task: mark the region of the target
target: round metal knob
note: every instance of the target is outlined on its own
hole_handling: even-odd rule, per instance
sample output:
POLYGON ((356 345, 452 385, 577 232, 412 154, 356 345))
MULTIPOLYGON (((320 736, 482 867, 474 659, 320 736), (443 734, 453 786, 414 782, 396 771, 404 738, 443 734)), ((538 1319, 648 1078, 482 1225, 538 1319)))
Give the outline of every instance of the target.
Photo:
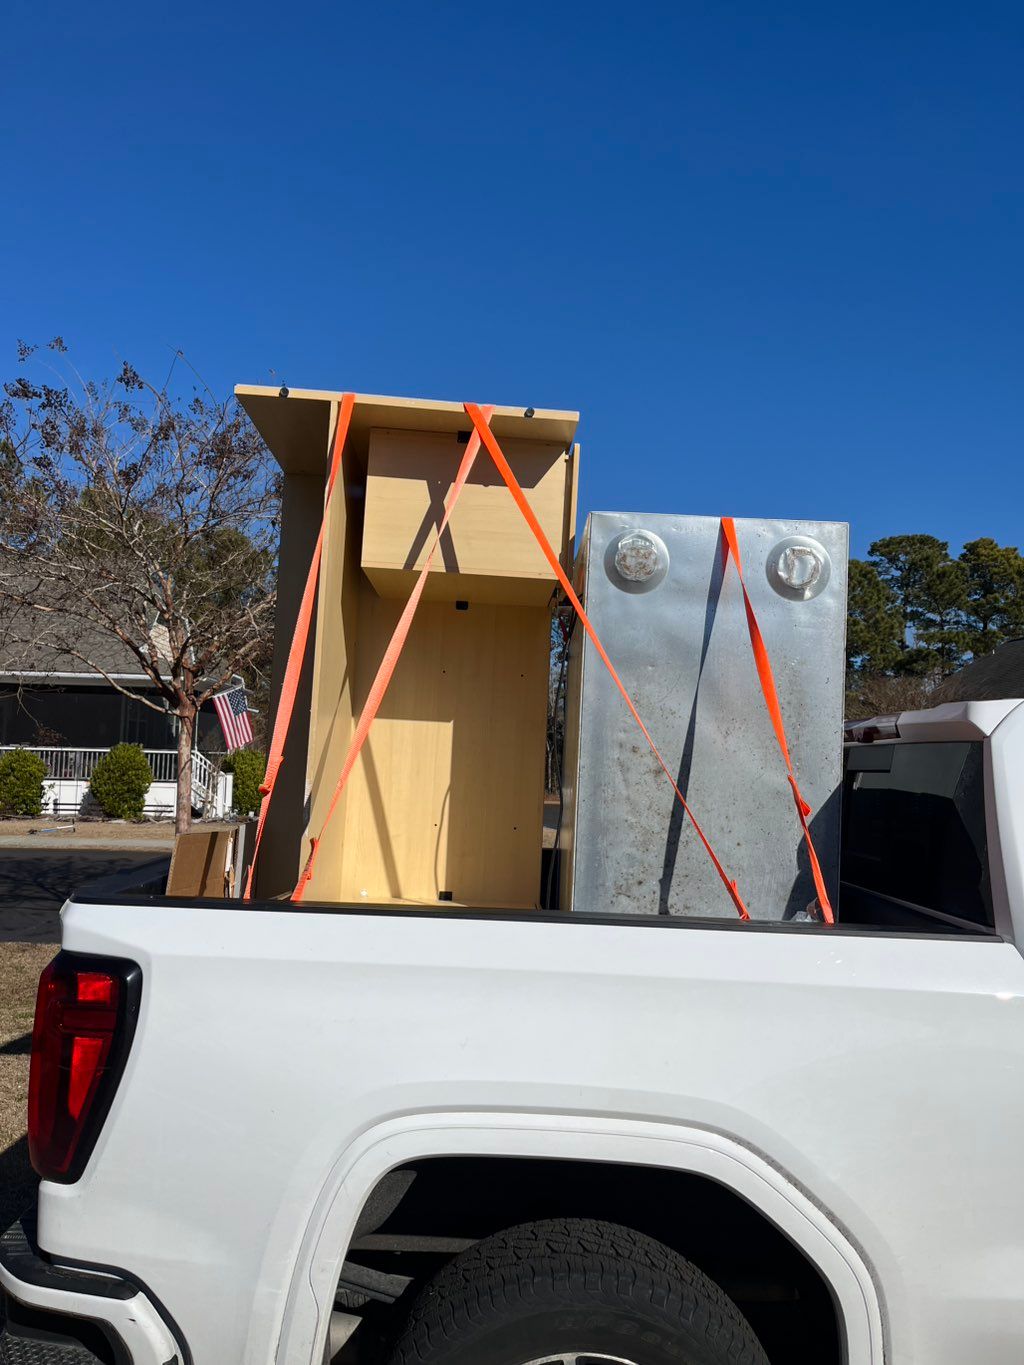
POLYGON ((668 571, 669 556, 667 547, 659 535, 645 529, 637 528, 623 531, 608 544, 605 554, 605 570, 615 586, 629 593, 645 593, 654 589, 663 581, 668 571))
POLYGON ((655 541, 646 532, 638 531, 629 533, 620 538, 615 553, 615 567, 622 577, 632 582, 643 582, 651 578, 658 570, 660 561, 659 548, 655 541))
POLYGON ((776 591, 792 600, 809 600, 817 596, 827 585, 830 577, 831 563, 828 553, 820 543, 809 537, 790 537, 778 543, 769 556, 766 567, 769 582, 776 591))

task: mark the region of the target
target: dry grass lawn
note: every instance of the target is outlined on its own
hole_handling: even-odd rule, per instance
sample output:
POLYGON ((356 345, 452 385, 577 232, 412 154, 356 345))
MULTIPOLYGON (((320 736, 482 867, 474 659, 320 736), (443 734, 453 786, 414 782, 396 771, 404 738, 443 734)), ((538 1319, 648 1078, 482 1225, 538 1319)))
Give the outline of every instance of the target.
POLYGON ((0 943, 0 1229, 6 1228, 31 1200, 36 1181, 28 1160, 25 1120, 30 1043, 37 983, 40 972, 57 952, 53 944, 0 943))
POLYGON ((57 817, 15 818, 0 818, 0 838, 25 841, 25 847, 45 847, 50 839, 70 839, 76 844, 87 846, 94 843, 131 845, 136 842, 167 844, 169 849, 174 840, 174 822, 170 820, 149 820, 137 822, 80 819, 76 821, 57 817))

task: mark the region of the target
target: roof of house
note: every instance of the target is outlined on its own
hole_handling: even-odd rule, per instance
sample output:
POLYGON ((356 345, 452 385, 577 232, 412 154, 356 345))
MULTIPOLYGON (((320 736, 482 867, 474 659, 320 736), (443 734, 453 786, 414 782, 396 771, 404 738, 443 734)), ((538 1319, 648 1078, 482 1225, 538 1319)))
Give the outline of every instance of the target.
POLYGON ((103 676, 77 656, 80 652, 106 673, 121 680, 147 679, 136 656, 111 633, 100 626, 76 618, 72 626, 56 604, 49 610, 39 610, 10 595, 11 590, 45 604, 49 594, 41 585, 22 575, 17 580, 7 579, 8 592, 0 583, 0 677, 21 678, 44 676, 75 677, 101 682, 103 676))
POLYGON ((934 704, 957 701, 1019 699, 1024 698, 1024 639, 1013 639, 1005 642, 992 653, 977 658, 941 683, 934 693, 934 704))

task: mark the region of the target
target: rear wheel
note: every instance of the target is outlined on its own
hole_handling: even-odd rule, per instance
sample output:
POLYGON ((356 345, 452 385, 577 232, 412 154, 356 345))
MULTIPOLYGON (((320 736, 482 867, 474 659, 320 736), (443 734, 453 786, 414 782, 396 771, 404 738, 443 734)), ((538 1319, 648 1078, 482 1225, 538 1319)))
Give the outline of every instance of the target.
POLYGON ((767 1357, 736 1305, 696 1267, 666 1246, 629 1229, 608 1223, 579 1220, 551 1220, 509 1229, 472 1247, 449 1264, 413 1303, 408 1323, 389 1360, 389 1365, 768 1365, 767 1357))

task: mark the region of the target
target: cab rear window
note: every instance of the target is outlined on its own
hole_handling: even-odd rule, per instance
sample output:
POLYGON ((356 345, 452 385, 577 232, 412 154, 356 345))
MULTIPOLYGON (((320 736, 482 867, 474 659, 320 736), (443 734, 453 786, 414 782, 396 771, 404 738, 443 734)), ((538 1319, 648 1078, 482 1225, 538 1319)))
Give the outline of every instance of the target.
POLYGON ((843 809, 842 879, 845 890, 864 892, 925 911, 987 927, 994 925, 988 867, 984 802, 983 745, 975 741, 912 744, 872 744, 847 748, 843 809))

